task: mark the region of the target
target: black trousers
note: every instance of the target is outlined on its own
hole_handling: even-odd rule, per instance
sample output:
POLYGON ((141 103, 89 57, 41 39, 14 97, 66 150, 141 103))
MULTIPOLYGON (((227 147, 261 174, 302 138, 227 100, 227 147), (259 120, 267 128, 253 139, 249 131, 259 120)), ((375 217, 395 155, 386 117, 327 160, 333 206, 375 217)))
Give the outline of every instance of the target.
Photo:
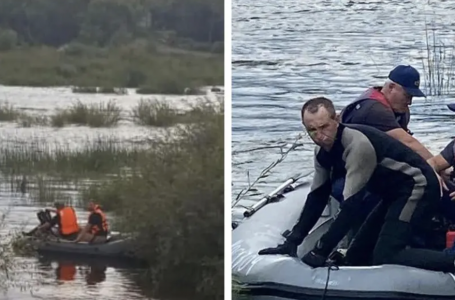
POLYGON ((454 266, 455 255, 447 255, 442 252, 425 249, 410 248, 413 238, 416 234, 423 235, 428 234, 431 227, 431 220, 434 214, 438 198, 433 192, 432 196, 427 194, 417 201, 409 201, 407 197, 402 197, 394 201, 387 202, 383 200, 374 208, 365 221, 354 238, 346 254, 345 260, 347 264, 353 266, 372 265, 393 264, 402 265, 436 271, 451 272, 455 272, 455 264, 454 266))

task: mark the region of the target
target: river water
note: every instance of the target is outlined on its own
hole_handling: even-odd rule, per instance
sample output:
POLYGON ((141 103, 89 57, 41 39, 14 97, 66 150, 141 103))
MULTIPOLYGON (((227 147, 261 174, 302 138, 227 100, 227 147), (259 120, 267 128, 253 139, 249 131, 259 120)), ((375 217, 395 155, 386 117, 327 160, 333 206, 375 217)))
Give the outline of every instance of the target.
MULTIPOLYGON (((13 258, 16 266, 12 273, 11 285, 6 294, 0 294, 0 299, 30 300, 35 299, 78 299, 83 300, 106 299, 149 299, 137 283, 137 279, 143 270, 136 267, 101 261, 96 262, 69 258, 44 257, 39 259, 27 256, 17 257, 13 258)), ((0 86, 0 101, 6 101, 28 114, 41 115, 51 115, 57 109, 67 107, 78 100, 84 103, 96 103, 114 100, 126 114, 117 127, 111 128, 96 128, 69 126, 57 129, 50 127, 22 127, 12 122, 0 122, 0 143, 12 145, 36 141, 45 142, 49 145, 69 146, 73 149, 84 144, 87 140, 102 137, 136 143, 163 133, 163 129, 135 126, 126 113, 142 99, 161 98, 164 96, 151 96, 137 95, 130 89, 128 95, 74 94, 70 88, 40 88, 0 86)), ((11 230, 28 230, 37 225, 36 212, 43 207, 31 201, 29 193, 12 192, 8 181, 0 174, 0 216, 7 210, 5 225, 0 232, 0 239, 4 239, 11 230)), ((168 96, 164 98, 175 107, 182 109, 199 101, 202 96, 168 96)), ((87 212, 80 209, 76 209, 80 223, 87 219, 87 212)), ((209 92, 207 97, 211 98, 213 94, 209 92)), ((113 217, 107 213, 108 219, 113 217)), ((167 299, 164 295, 161 299, 167 299)))
MULTIPOLYGON (((232 200, 267 167, 282 157, 282 152, 287 150, 303 130, 300 118, 300 107, 307 99, 317 96, 325 96, 333 100, 339 110, 371 85, 382 85, 391 69, 398 64, 410 64, 419 69, 424 92, 429 92, 424 74, 428 73, 426 43, 426 32, 428 32, 431 45, 444 43, 447 57, 440 59, 440 64, 445 66, 444 74, 450 77, 449 68, 453 60, 454 30, 455 1, 430 1, 366 0, 362 1, 326 0, 295 1, 233 0, 232 58, 233 62, 232 71, 232 161, 232 200)), ((455 88, 451 77, 450 85, 444 87, 442 96, 431 96, 413 100, 410 128, 416 137, 434 153, 441 151, 454 134, 455 114, 447 109, 446 103, 454 102, 455 88)), ((267 177, 260 180, 255 186, 258 190, 255 195, 247 194, 239 204, 249 205, 290 177, 310 172, 312 168, 312 145, 308 137, 304 136, 298 141, 300 145, 272 170, 267 177)))

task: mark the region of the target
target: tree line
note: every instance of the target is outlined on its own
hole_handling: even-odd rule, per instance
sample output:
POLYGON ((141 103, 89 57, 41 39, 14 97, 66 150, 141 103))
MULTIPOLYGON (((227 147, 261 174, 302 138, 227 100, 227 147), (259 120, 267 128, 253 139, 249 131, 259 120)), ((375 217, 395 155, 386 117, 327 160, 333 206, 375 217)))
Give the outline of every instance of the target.
POLYGON ((164 38, 168 44, 173 38, 182 38, 201 43, 213 44, 224 40, 224 0, 0 0, 0 29, 3 33, 14 37, 19 45, 44 45, 59 47, 74 41, 101 47, 109 46, 130 41, 137 38, 156 39, 163 39, 163 32, 167 33, 164 38))

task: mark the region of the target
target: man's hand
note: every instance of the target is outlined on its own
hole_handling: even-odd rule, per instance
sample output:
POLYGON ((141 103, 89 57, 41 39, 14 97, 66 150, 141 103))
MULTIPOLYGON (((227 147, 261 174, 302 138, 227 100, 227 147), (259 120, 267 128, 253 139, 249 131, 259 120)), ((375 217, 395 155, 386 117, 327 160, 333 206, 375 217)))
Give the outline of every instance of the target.
POLYGON ((295 257, 297 257, 297 246, 294 244, 287 242, 283 242, 285 243, 281 244, 276 247, 267 248, 263 249, 258 252, 259 255, 278 255, 276 254, 285 255, 289 255, 295 257))
POLYGON ((324 266, 326 263, 327 258, 320 254, 319 254, 314 250, 310 251, 310 252, 303 256, 302 261, 303 262, 313 268, 324 266))
POLYGON ((450 192, 449 196, 452 201, 455 201, 455 191, 451 193, 450 192))
POLYGON ((452 180, 450 178, 451 174, 453 171, 453 167, 449 167, 451 168, 446 169, 440 173, 440 175, 444 180, 448 181, 452 180))
MULTIPOLYGON (((443 190, 448 191, 450 190, 448 188, 444 181, 444 179, 436 172, 437 171, 433 169, 435 173, 438 180, 439 180, 440 190, 440 195, 442 198, 443 194, 443 190)), ((451 193, 451 195, 453 194, 455 195, 454 193, 451 193)))

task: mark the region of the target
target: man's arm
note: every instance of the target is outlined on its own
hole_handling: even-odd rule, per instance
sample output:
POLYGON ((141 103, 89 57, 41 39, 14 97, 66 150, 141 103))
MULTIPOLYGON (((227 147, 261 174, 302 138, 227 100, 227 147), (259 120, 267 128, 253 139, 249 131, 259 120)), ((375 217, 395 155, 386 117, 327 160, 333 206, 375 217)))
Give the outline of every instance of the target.
POLYGON ((342 205, 339 213, 335 220, 331 225, 328 231, 322 236, 318 245, 319 250, 321 255, 328 256, 333 249, 342 239, 350 229, 352 225, 352 220, 357 218, 366 190, 366 186, 370 179, 377 165, 377 158, 375 149, 367 137, 358 131, 344 132, 342 139, 342 143, 345 148, 343 155, 347 172, 345 182, 345 186, 343 192, 343 196, 345 200, 342 205))
POLYGON ((310 191, 305 204, 298 221, 291 230, 291 234, 286 239, 293 244, 300 245, 321 216, 324 209, 328 202, 332 190, 330 176, 330 170, 326 169, 320 161, 319 162, 320 157, 319 153, 322 149, 318 146, 316 146, 314 156, 314 175, 310 191))
POLYGON ((96 216, 99 214, 94 214, 92 213, 89 217, 88 221, 86 225, 81 231, 74 242, 76 243, 79 242, 86 233, 90 232, 92 226, 96 224, 96 216))
POLYGON ((80 242, 80 241, 85 234, 89 232, 90 232, 91 226, 90 222, 89 224, 88 222, 85 227, 82 229, 77 237, 74 241, 76 243, 80 242))
POLYGON ((401 128, 397 128, 397 129, 390 130, 386 132, 387 134, 396 139, 400 141, 407 146, 413 150, 421 156, 426 160, 430 159, 434 155, 416 139, 401 128))
POLYGON ((372 105, 366 116, 363 122, 365 125, 369 125, 387 133, 390 136, 400 141, 407 146, 412 149, 426 160, 434 156, 420 143, 420 142, 402 128, 396 119, 395 114, 389 109, 380 103, 376 103, 372 105))
POLYGON ((52 227, 60 223, 60 216, 61 215, 57 214, 51 219, 50 224, 51 228, 52 227))
POLYGON ((455 140, 452 140, 439 154, 427 160, 427 161, 433 168, 438 173, 452 166, 453 163, 455 163, 455 140))

